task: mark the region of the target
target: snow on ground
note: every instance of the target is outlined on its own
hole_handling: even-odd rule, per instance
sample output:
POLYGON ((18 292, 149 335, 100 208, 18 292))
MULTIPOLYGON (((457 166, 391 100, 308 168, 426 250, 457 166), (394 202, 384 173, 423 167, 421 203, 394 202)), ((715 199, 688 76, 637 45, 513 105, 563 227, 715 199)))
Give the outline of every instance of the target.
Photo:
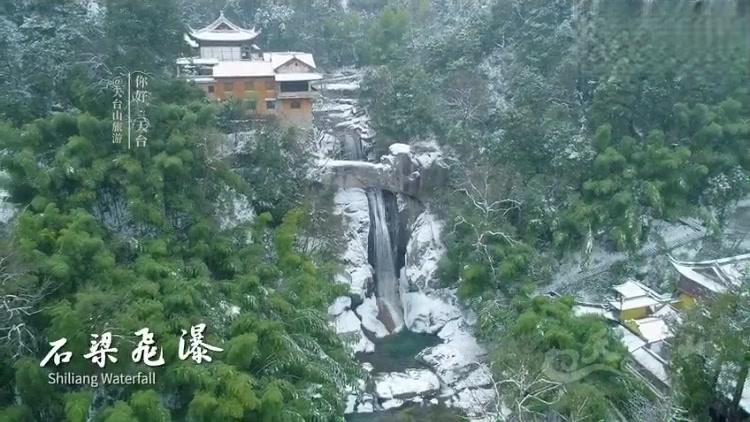
MULTIPOLYGON (((679 253, 680 247, 696 242, 706 236, 707 232, 697 219, 683 219, 674 223, 657 220, 652 222, 650 234, 635 256, 626 253, 607 250, 604 246, 598 244, 588 256, 581 252, 571 254, 558 268, 551 283, 544 287, 544 292, 553 291, 561 293, 571 293, 580 300, 589 301, 595 301, 608 294, 611 286, 622 281, 607 277, 607 273, 618 265, 634 261, 638 258, 649 258, 661 256, 671 251, 683 259, 688 259, 694 256, 684 257, 679 253)), ((686 249, 690 255, 695 255, 695 247, 686 249)))
POLYGON ((328 91, 345 91, 352 92, 357 91, 360 87, 359 81, 349 81, 347 82, 336 82, 326 83, 324 89, 328 91))

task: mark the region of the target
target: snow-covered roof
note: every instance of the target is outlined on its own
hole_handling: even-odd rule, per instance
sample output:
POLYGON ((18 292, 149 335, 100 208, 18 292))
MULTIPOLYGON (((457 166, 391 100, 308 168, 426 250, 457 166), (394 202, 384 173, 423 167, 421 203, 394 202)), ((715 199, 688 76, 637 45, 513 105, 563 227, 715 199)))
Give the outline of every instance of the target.
POLYGON ((668 304, 655 311, 651 316, 656 317, 663 319, 667 321, 672 320, 678 322, 682 321, 682 317, 679 311, 669 304, 668 304))
POLYGON ((623 326, 618 326, 614 329, 622 335, 621 341, 636 362, 642 367, 656 378, 667 385, 669 385, 668 368, 667 363, 653 352, 645 347, 647 343, 642 339, 631 332, 623 326))
POLYGON ((614 286, 613 289, 618 293, 625 298, 634 298, 648 295, 648 293, 642 284, 632 280, 629 280, 621 284, 614 286))
POLYGON ((667 339, 673 336, 672 332, 664 319, 656 317, 648 317, 643 319, 635 320, 634 322, 642 338, 648 343, 652 343, 667 339))
POLYGON ((194 48, 198 48, 199 46, 199 44, 187 34, 184 34, 184 40, 190 47, 194 48))
POLYGON ((667 365, 664 361, 651 351, 644 347, 641 347, 631 352, 631 355, 636 362, 656 378, 669 387, 670 384, 667 365))
POLYGON ((646 345, 645 341, 621 325, 614 326, 615 331, 622 335, 621 342, 627 349, 629 353, 646 345))
POLYGON ((739 405, 744 411, 750 414, 750 377, 745 382, 743 391, 739 405))
POLYGON ((610 301, 609 303, 613 308, 621 311, 640 308, 656 305, 660 303, 657 299, 649 296, 642 296, 629 299, 610 301))
POLYGON ((249 30, 238 26, 227 19, 221 11, 220 16, 213 22, 205 27, 197 30, 190 30, 189 35, 192 38, 201 41, 226 41, 233 42, 250 41, 256 38, 261 33, 254 28, 249 30))
POLYGON ((269 61, 273 64, 273 68, 276 69, 294 59, 298 60, 314 69, 317 67, 312 54, 301 52, 267 52, 263 54, 264 61, 269 61))
POLYGON ((213 67, 213 76, 217 78, 228 77, 269 77, 274 76, 274 70, 270 62, 255 60, 250 60, 248 61, 221 61, 213 67))
POLYGON ((281 73, 275 75, 275 80, 280 82, 303 81, 309 81, 318 80, 322 79, 322 75, 315 73, 281 73))
POLYGON ((750 262, 750 254, 743 254, 736 256, 712 260, 691 262, 687 261, 680 261, 670 256, 670 260, 674 268, 684 277, 698 284, 708 290, 715 293, 722 293, 726 291, 730 288, 738 287, 742 284, 742 280, 745 273, 750 262))

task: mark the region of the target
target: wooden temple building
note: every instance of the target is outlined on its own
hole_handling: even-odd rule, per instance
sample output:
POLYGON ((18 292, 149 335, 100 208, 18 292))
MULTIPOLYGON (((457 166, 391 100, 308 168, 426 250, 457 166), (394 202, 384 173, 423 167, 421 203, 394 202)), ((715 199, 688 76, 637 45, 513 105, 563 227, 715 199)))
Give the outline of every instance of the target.
POLYGON ((680 261, 671 256, 669 258, 672 265, 679 274, 679 279, 677 283, 677 288, 680 301, 683 307, 688 308, 692 307, 697 300, 716 295, 740 288, 744 282, 750 261, 750 254, 745 254, 725 258, 702 261, 680 261))
POLYGON ((260 31, 240 27, 230 21, 222 13, 214 22, 200 29, 190 29, 184 38, 192 50, 192 57, 177 58, 178 74, 188 79, 204 90, 209 97, 218 101, 241 99, 254 117, 277 118, 283 123, 304 127, 312 126, 312 105, 317 93, 310 83, 323 78, 318 72, 312 54, 299 52, 265 52, 255 43, 260 31))

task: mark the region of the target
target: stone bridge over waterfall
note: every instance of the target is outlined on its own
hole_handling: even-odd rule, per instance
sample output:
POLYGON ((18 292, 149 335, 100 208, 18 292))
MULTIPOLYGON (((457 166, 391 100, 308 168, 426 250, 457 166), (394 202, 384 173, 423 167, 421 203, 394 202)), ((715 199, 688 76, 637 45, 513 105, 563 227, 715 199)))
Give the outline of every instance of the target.
POLYGON ((413 145, 397 144, 390 145, 389 154, 383 156, 379 163, 351 160, 319 160, 318 165, 318 180, 322 183, 335 186, 340 189, 355 188, 375 188, 403 194, 418 198, 430 192, 433 187, 443 184, 447 178, 447 168, 437 144, 427 142, 413 145))

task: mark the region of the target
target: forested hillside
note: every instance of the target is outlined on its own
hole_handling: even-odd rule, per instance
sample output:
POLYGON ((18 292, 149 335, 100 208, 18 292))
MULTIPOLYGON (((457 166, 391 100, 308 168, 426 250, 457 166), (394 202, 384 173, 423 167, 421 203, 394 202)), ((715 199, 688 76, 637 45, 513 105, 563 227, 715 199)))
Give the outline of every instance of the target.
MULTIPOLYGON (((262 29, 264 48, 313 52, 320 71, 363 72, 360 99, 375 130, 371 156, 387 155, 392 144, 436 143, 447 158, 445 182, 431 187, 423 206, 444 221, 445 253, 437 264, 438 285, 455 290, 464 307, 477 315, 476 333, 489 352, 488 361, 498 398, 489 417, 508 421, 741 420, 737 387, 728 389, 718 380, 724 364, 737 368, 737 385, 744 385, 749 361, 747 288, 688 315, 675 343, 678 369, 669 394, 655 394, 628 370, 628 351, 605 319, 576 314, 573 298, 545 295, 562 261, 587 260, 594 250, 637 256, 657 223, 694 218, 719 239, 736 202, 750 193, 750 3, 746 0, 487 0, 465 1, 441 0, 21 0, 0 4, 0 138, 3 187, 17 211, 0 240, 0 421, 343 421, 347 395, 363 372, 325 315, 335 298, 350 294, 337 280, 343 244, 331 189, 308 175, 317 164, 309 151, 311 136, 275 123, 251 123, 254 141, 227 155, 227 143, 237 128, 239 102, 216 103, 174 74, 175 59, 185 53, 184 29, 209 23, 221 11, 240 25, 262 29), (136 346, 124 338, 148 326, 169 358, 157 369, 158 383, 148 386, 60 387, 47 382, 48 369, 39 366, 52 341, 65 337, 74 356, 86 353, 91 334, 112 331, 124 356, 136 346), (112 142, 111 78, 136 69, 152 76, 149 148, 129 151, 112 142), (181 330, 205 322, 207 343, 220 345, 225 351, 209 365, 176 359, 181 330), (242 197, 253 217, 227 225, 225 207, 242 197), (713 351, 699 358, 688 350, 696 336, 707 339, 713 351), (566 375, 550 381, 549 369, 566 375)), ((74 358, 65 370, 83 374, 94 372, 93 366, 74 358)), ((144 370, 126 358, 107 367, 118 372, 144 370)))

